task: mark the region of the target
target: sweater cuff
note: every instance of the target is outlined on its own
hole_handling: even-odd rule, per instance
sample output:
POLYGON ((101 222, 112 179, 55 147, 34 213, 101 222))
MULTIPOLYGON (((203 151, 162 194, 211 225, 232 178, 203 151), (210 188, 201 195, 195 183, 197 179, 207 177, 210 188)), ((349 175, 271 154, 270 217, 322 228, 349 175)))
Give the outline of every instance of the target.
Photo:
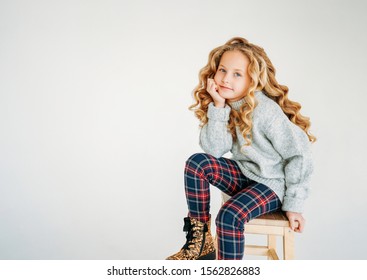
POLYGON ((213 102, 210 102, 208 108, 207 117, 212 120, 226 122, 228 122, 231 109, 227 104, 226 104, 224 108, 219 108, 215 107, 213 102))
POLYGON ((303 211, 304 199, 288 197, 286 195, 283 200, 282 209, 284 211, 289 211, 299 213, 303 213, 303 211))

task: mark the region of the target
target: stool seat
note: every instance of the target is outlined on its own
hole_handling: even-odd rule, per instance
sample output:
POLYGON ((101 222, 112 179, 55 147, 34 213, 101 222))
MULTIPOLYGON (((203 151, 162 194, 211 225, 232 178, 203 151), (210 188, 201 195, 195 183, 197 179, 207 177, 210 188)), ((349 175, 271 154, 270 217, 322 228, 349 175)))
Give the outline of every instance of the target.
POLYGON ((283 211, 279 211, 277 212, 267 213, 249 221, 246 225, 262 225, 273 226, 288 227, 289 223, 288 219, 283 211))

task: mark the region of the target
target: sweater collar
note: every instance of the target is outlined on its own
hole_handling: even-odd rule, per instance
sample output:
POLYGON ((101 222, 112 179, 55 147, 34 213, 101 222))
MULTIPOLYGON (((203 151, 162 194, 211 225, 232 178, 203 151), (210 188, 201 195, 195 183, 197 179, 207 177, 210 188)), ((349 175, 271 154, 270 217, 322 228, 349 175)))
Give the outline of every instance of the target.
MULTIPOLYGON (((233 110, 239 111, 241 107, 245 102, 246 104, 246 100, 245 97, 241 99, 233 102, 229 102, 229 104, 233 110)), ((256 98, 257 98, 262 94, 264 93, 261 91, 255 91, 254 95, 255 97, 256 98)))
POLYGON ((246 103, 245 97, 241 99, 233 102, 229 102, 229 104, 231 107, 233 109, 237 111, 239 111, 239 110, 244 103, 246 103))

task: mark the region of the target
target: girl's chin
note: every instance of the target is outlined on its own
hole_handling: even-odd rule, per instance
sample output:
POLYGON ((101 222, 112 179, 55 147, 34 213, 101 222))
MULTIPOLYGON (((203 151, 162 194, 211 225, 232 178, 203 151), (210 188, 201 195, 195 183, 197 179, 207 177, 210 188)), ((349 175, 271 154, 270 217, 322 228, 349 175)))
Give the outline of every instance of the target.
POLYGON ((234 99, 238 99, 238 97, 236 97, 232 94, 227 94, 229 93, 225 94, 224 95, 223 93, 219 95, 221 96, 226 99, 226 100, 231 101, 234 99))
POLYGON ((226 99, 234 98, 233 93, 227 92, 219 92, 220 96, 221 96, 226 99))
POLYGON ((232 92, 233 93, 223 92, 219 92, 220 96, 224 98, 228 101, 230 102, 234 102, 239 100, 243 98, 245 96, 240 96, 236 95, 232 92))

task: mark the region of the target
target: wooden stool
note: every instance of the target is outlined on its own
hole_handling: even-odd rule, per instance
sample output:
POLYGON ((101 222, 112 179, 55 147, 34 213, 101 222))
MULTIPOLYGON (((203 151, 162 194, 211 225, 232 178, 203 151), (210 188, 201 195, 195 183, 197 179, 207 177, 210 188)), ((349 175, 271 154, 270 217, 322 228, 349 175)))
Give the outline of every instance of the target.
MULTIPOLYGON (((284 212, 280 211, 263 215, 249 221, 245 226, 244 234, 250 234, 267 235, 267 245, 265 246, 253 245, 245 244, 245 255, 249 255, 266 256, 270 259, 275 260, 279 260, 279 257, 276 251, 276 240, 277 236, 281 236, 283 241, 283 260, 289 260, 294 259, 294 234, 293 230, 291 230, 289 222, 284 212)), ((224 204, 230 197, 222 192, 222 204, 224 204)))
POLYGON ((282 236, 283 244, 283 259, 286 260, 294 259, 294 233, 291 229, 288 220, 283 211, 266 214, 251 220, 245 224, 245 234, 258 234, 267 235, 267 246, 249 245, 245 245, 245 255, 255 255, 266 256, 270 259, 275 260, 280 260, 276 251, 276 236, 282 236))

